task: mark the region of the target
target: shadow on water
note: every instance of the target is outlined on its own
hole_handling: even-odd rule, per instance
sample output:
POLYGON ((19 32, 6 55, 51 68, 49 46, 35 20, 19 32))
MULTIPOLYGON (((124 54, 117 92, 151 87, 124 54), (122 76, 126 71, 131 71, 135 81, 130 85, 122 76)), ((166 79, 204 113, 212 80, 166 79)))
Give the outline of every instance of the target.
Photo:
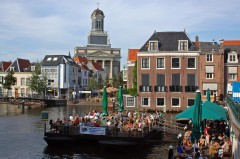
POLYGON ((107 159, 129 159, 127 158, 137 159, 146 158, 146 157, 152 149, 152 145, 148 144, 146 144, 140 148, 136 149, 133 147, 130 149, 123 149, 125 148, 117 149, 113 148, 109 149, 103 149, 101 146, 97 145, 80 145, 72 147, 53 147, 49 146, 45 147, 43 153, 44 159, 63 158, 67 158, 65 159, 71 158, 78 159, 87 158, 98 159, 102 158, 107 159))

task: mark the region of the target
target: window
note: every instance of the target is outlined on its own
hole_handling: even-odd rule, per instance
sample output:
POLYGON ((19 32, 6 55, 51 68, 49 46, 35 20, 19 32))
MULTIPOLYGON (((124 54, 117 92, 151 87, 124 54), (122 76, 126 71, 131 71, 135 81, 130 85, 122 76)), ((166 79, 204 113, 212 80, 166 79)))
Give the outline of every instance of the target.
POLYGON ((206 57, 206 61, 208 62, 212 62, 213 60, 213 54, 207 54, 206 57))
POLYGON ((101 19, 98 19, 96 25, 97 30, 98 29, 102 29, 101 24, 101 19))
POLYGON ((195 74, 187 74, 187 85, 190 86, 195 86, 195 74))
POLYGON ((179 43, 179 47, 178 45, 179 51, 187 51, 188 49, 188 40, 180 40, 179 43))
POLYGON ((157 106, 164 106, 165 105, 165 101, 164 98, 157 98, 157 106))
POLYGON ((141 102, 142 106, 148 106, 149 108, 150 104, 150 99, 148 98, 142 98, 141 102))
POLYGON ((180 86, 180 74, 172 74, 172 85, 176 86, 180 86))
POLYGON ((49 57, 48 56, 47 61, 51 61, 52 59, 53 58, 49 57))
POLYGON ((10 71, 14 71, 14 67, 10 67, 10 71))
POLYGON ((206 79, 213 79, 213 73, 206 73, 206 79))
POLYGON ((23 88, 20 89, 21 93, 21 97, 24 97, 25 95, 25 89, 23 88))
POLYGON ((29 97, 30 95, 30 88, 26 88, 26 96, 29 97))
POLYGON ((188 99, 188 106, 190 106, 194 105, 194 100, 196 99, 188 99))
POLYGON ((3 82, 4 77, 2 76, 0 76, 0 83, 4 83, 3 82))
POLYGON ((188 68, 196 68, 195 62, 195 58, 188 58, 188 68))
POLYGON ((180 59, 178 58, 172 58, 172 68, 180 68, 180 59))
POLYGON ((25 78, 21 78, 21 86, 26 85, 26 83, 25 78))
POLYGON ((229 74, 229 80, 236 81, 237 78, 237 74, 229 74))
POLYGON ((235 62, 236 60, 236 55, 229 55, 230 59, 229 57, 230 62, 235 62))
MULTIPOLYGON (((214 96, 214 93, 217 97, 217 90, 210 90, 210 96, 214 96)), ((203 93, 204 96, 208 95, 207 94, 207 90, 204 90, 203 93)))
POLYGON ((164 58, 157 58, 157 68, 165 68, 165 65, 164 58))
POLYGON ((31 71, 35 71, 35 66, 31 66, 31 71))
POLYGON ((157 51, 158 49, 158 42, 156 41, 149 41, 149 51, 157 51))
POLYGON ((149 68, 149 58, 142 58, 142 68, 149 68))
POLYGON ((129 107, 133 107, 135 105, 134 102, 134 97, 126 97, 127 99, 127 104, 126 102, 127 105, 125 106, 129 107))
POLYGON ((53 61, 57 61, 58 57, 54 57, 53 60, 53 61))
POLYGON ((178 98, 172 98, 172 107, 179 107, 180 105, 180 99, 178 98))

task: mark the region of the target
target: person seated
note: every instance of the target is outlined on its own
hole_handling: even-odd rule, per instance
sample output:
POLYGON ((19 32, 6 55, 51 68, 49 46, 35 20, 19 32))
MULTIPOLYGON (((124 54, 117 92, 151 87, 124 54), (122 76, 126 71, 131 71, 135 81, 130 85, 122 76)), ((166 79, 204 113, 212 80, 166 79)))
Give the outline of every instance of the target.
POLYGON ((180 158, 181 158, 182 155, 185 151, 185 149, 182 143, 180 145, 180 142, 176 148, 177 152, 177 157, 180 158))
POLYGON ((192 154, 194 158, 197 157, 199 157, 200 154, 199 153, 200 148, 199 147, 196 141, 194 141, 196 142, 192 144, 193 153, 192 154))

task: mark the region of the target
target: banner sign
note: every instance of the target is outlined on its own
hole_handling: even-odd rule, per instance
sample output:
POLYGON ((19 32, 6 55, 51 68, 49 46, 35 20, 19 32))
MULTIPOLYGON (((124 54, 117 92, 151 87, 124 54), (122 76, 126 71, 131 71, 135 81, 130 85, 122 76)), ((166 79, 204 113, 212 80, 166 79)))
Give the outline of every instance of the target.
POLYGON ((80 134, 84 134, 97 135, 106 135, 106 128, 100 127, 92 127, 84 126, 80 126, 80 134))

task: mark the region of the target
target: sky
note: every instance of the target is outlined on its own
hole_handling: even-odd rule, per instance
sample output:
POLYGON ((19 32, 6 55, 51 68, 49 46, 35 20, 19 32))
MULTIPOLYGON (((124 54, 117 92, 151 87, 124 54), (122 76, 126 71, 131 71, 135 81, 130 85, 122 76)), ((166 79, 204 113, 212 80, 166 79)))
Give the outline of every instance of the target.
POLYGON ((195 42, 195 36, 199 36, 199 41, 213 41, 218 42, 222 39, 227 40, 240 40, 240 14, 239 10, 240 0, 167 0, 79 0, 0 0, 0 57, 0 61, 13 61, 19 58, 28 59, 32 62, 41 61, 45 55, 69 55, 69 50, 72 57, 74 54, 73 49, 78 46, 85 46, 87 43, 87 38, 91 28, 91 14, 97 7, 105 13, 104 30, 108 32, 109 37, 112 48, 120 48, 122 57, 121 62, 121 68, 127 61, 128 49, 141 48, 148 39, 155 31, 159 32, 172 31, 183 31, 185 30, 191 40, 195 42))

